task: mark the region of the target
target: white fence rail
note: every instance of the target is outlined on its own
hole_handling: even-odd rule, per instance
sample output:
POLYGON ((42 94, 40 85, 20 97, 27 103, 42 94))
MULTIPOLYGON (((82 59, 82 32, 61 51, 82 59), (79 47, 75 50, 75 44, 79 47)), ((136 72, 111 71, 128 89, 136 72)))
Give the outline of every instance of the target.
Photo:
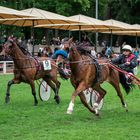
POLYGON ((0 61, 0 74, 10 74, 11 73, 12 75, 13 71, 14 65, 13 61, 0 61))

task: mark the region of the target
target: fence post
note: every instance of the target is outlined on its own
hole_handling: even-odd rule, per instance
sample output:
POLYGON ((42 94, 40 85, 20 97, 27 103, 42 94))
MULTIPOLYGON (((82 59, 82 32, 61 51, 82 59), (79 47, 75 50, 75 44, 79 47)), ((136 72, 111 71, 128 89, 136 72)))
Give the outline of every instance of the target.
POLYGON ((4 61, 3 66, 3 73, 6 74, 6 61, 4 61))

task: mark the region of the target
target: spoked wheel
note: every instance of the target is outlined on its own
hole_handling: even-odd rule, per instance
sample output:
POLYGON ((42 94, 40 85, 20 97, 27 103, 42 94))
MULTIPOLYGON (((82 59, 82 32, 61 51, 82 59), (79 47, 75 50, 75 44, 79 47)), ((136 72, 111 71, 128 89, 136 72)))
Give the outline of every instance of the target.
POLYGON ((48 101, 50 97, 51 93, 51 89, 49 85, 43 80, 42 80, 39 86, 39 96, 42 102, 43 101, 48 101))
POLYGON ((134 70, 134 75, 137 75, 138 73, 138 67, 135 67, 134 70))
MULTIPOLYGON (((90 104, 93 108, 94 102, 95 104, 99 96, 99 93, 97 91, 93 90, 90 88, 86 90, 85 89, 84 94, 88 104, 90 104)), ((103 99, 102 99, 99 104, 97 109, 100 110, 101 110, 101 109, 103 105, 103 99)))

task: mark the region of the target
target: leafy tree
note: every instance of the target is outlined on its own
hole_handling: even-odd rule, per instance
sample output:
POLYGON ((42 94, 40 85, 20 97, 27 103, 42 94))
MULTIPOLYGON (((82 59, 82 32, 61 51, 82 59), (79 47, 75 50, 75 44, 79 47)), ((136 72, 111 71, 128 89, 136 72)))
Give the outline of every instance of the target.
MULTIPOLYGON (((57 13, 62 15, 69 16, 78 14, 82 14, 87 15, 93 17, 95 17, 95 0, 3 0, 5 1, 0 1, 0 5, 13 8, 20 10, 29 8, 34 7, 46 10, 57 13)), ((140 0, 98 0, 99 2, 99 19, 108 19, 112 18, 118 20, 126 22, 133 24, 136 23, 140 23, 140 13, 139 15, 140 0)), ((2 28, 9 31, 9 27, 11 32, 20 32, 20 28, 11 26, 3 26, 2 28)), ((38 32, 35 34, 40 34, 36 36, 42 36, 44 35, 40 35, 44 32, 43 28, 42 31, 38 33, 38 32)), ((28 29, 26 28, 22 29, 25 31, 28 29)), ((22 35, 22 30, 21 33, 22 35)))

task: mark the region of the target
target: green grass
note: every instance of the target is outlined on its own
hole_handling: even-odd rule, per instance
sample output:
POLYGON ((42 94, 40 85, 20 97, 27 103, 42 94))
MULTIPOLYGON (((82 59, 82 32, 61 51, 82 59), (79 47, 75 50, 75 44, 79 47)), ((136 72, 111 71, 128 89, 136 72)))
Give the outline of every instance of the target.
MULTIPOLYGON (((101 117, 99 120, 83 106, 77 96, 76 100, 73 115, 66 115, 66 110, 68 106, 73 89, 69 81, 64 81, 60 80, 62 84, 60 90, 61 101, 60 106, 56 104, 53 98, 53 92, 51 98, 48 102, 41 102, 38 96, 39 103, 37 107, 33 107, 33 99, 29 85, 25 84, 13 85, 11 88, 11 99, 10 104, 4 104, 7 81, 11 79, 14 75, 5 75, 0 77, 0 140, 62 140, 98 140, 140 140, 140 93, 138 88, 135 89, 127 96, 122 89, 123 93, 126 103, 127 101, 129 111, 127 114, 122 107, 120 101, 116 94, 115 90, 107 83, 103 84, 103 86, 108 92, 104 100, 104 105, 101 111, 101 117)), ((36 92, 38 88, 36 85, 36 92)))

